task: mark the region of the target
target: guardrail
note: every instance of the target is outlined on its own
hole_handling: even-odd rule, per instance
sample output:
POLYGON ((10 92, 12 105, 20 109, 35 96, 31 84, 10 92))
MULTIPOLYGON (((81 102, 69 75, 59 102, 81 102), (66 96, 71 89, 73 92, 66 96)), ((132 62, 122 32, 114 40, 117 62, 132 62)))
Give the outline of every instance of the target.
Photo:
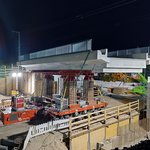
POLYGON ((49 56, 53 56, 72 53, 78 52, 91 50, 92 48, 92 39, 90 39, 88 40, 82 41, 77 43, 73 43, 61 46, 48 49, 40 51, 27 54, 20 56, 19 59, 21 61, 30 60, 34 59, 47 57, 49 56))
POLYGON ((39 135, 50 132, 56 130, 64 129, 65 128, 69 127, 69 119, 62 119, 64 120, 60 120, 52 121, 38 125, 30 127, 30 128, 26 137, 25 142, 24 140, 23 150, 25 150, 28 143, 30 139, 39 135))
POLYGON ((88 127, 94 124, 102 122, 101 123, 105 124, 103 125, 107 124, 109 119, 114 118, 119 119, 121 115, 125 114, 126 115, 132 115, 132 112, 137 112, 139 109, 139 100, 133 102, 132 102, 131 102, 127 104, 123 104, 118 106, 105 109, 98 111, 96 111, 92 113, 90 113, 83 115, 71 118, 70 117, 69 124, 69 130, 70 132, 78 130, 79 128, 83 128, 83 126, 85 130, 87 130, 90 128, 88 127))
POLYGON ((131 49, 118 50, 109 52, 108 55, 110 57, 127 57, 133 55, 133 54, 146 53, 150 54, 150 47, 149 46, 147 47, 139 47, 131 49))

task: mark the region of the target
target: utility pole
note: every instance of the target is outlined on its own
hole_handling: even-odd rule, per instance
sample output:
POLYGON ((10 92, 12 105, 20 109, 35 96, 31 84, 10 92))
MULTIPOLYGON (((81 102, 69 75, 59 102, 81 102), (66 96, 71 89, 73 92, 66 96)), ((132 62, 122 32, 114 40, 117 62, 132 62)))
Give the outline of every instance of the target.
POLYGON ((6 66, 4 66, 4 70, 5 74, 4 72, 5 76, 5 95, 7 95, 7 81, 6 70, 6 66))
POLYGON ((18 91, 18 86, 19 88, 18 83, 18 79, 19 67, 21 65, 20 60, 21 49, 21 45, 20 41, 21 43, 20 38, 20 32, 18 31, 12 31, 12 32, 17 34, 18 48, 17 47, 18 51, 18 61, 19 65, 18 64, 17 69, 16 82, 16 91, 18 91))

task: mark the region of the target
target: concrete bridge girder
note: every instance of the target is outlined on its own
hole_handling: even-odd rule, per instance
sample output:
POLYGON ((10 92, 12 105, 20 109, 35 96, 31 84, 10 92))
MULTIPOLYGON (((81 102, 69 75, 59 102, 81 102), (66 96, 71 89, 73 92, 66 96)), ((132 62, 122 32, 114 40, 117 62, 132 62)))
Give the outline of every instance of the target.
MULTIPOLYGON (((91 51, 83 68, 83 70, 92 70, 96 72, 112 72, 110 73, 117 72, 128 72, 126 73, 132 72, 136 73, 137 72, 142 72, 142 68, 146 68, 146 59, 142 59, 126 58, 120 58, 108 57, 107 54, 107 49, 105 53, 101 53, 103 52, 99 50, 96 51, 91 51)), ((27 61, 23 61, 21 62, 21 66, 26 68, 27 71, 42 70, 80 70, 85 59, 86 59, 88 52, 86 51, 87 52, 74 53, 61 55, 48 57, 36 59, 29 60, 27 61)))

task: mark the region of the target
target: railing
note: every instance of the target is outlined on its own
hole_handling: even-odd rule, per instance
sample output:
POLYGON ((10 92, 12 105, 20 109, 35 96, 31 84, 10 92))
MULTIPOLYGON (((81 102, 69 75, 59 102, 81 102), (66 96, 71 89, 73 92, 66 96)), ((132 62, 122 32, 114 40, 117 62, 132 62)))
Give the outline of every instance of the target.
POLYGON ((40 58, 44 57, 53 56, 59 55, 72 53, 84 51, 91 50, 92 48, 92 39, 90 39, 88 40, 76 43, 73 43, 61 46, 48 49, 40 51, 35 52, 28 54, 20 56, 19 59, 21 61, 29 60, 34 59, 40 58))
POLYGON ((64 120, 49 121, 51 122, 41 124, 39 125, 30 127, 30 128, 26 137, 25 142, 24 140, 23 150, 25 150, 28 143, 30 139, 39 135, 50 132, 56 130, 58 130, 66 128, 69 126, 69 119, 62 119, 64 120))
POLYGON ((24 142, 23 149, 24 150, 25 150, 28 143, 32 136, 31 134, 33 129, 33 127, 30 127, 28 133, 24 142))
POLYGON ((128 49, 122 50, 118 50, 110 52, 108 54, 109 57, 128 57, 129 55, 129 57, 134 54, 142 53, 146 53, 150 54, 150 47, 137 47, 139 48, 128 49))
POLYGON ((101 123, 105 125, 108 123, 111 118, 115 118, 116 120, 120 118, 120 116, 125 114, 126 115, 132 115, 132 112, 137 112, 139 109, 139 100, 133 102, 131 102, 127 104, 123 104, 118 106, 105 109, 99 111, 95 111, 95 112, 83 115, 76 117, 70 118, 70 125, 69 129, 70 127, 70 132, 75 131, 74 133, 76 133, 76 131, 80 128, 84 128, 82 129, 88 130, 88 126, 91 126, 97 123, 101 123))

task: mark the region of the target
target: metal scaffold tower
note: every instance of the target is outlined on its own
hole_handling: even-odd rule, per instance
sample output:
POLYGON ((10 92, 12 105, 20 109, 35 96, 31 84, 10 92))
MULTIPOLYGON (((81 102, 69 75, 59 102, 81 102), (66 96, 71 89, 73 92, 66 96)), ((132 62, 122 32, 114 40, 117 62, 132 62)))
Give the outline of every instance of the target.
POLYGON ((0 78, 3 78, 7 76, 8 74, 9 69, 5 66, 0 66, 0 78))
POLYGON ((4 91, 6 95, 7 92, 7 77, 11 71, 11 68, 9 68, 3 65, 4 66, 0 66, 0 79, 4 80, 5 87, 4 91))

